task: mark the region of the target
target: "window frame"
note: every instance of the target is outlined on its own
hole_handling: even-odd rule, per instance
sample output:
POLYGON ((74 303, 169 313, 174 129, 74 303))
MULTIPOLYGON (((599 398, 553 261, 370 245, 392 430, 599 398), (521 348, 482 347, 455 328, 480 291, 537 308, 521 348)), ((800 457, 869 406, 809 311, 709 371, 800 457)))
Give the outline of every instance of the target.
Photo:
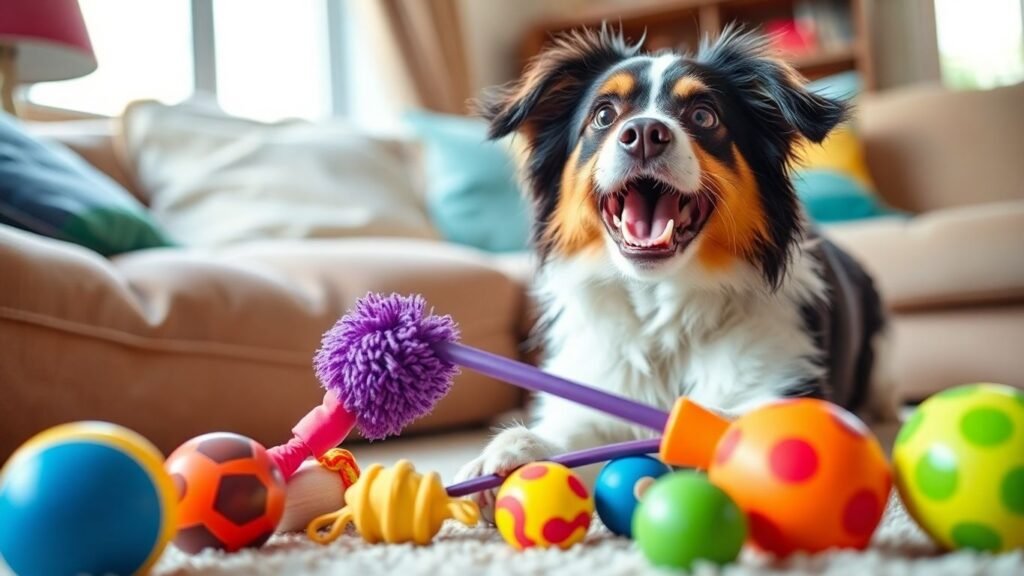
MULTIPOLYGON (((191 17, 193 85, 189 97, 200 95, 218 99, 217 73, 217 47, 213 0, 189 0, 191 17)), ((329 71, 328 85, 329 89, 330 114, 334 117, 348 116, 350 101, 346 88, 346 62, 348 45, 344 37, 347 25, 345 0, 317 0, 323 3, 327 17, 325 22, 328 51, 327 59, 329 71)), ((30 106, 58 110, 51 106, 31 100, 28 94, 27 86, 23 86, 23 101, 30 106)), ((67 109, 68 112, 90 116, 103 116, 84 110, 67 109)))

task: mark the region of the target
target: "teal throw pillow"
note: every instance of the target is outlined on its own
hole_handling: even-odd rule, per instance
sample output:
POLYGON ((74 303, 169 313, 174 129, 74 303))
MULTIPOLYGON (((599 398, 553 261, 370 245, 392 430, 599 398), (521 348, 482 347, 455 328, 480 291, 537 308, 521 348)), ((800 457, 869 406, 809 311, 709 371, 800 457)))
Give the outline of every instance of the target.
POLYGON ((426 202, 432 222, 446 240, 492 252, 522 251, 528 248, 530 229, 529 205, 520 190, 513 157, 506 141, 490 142, 487 138, 487 123, 481 119, 417 111, 405 114, 406 122, 425 145, 427 181, 426 202))

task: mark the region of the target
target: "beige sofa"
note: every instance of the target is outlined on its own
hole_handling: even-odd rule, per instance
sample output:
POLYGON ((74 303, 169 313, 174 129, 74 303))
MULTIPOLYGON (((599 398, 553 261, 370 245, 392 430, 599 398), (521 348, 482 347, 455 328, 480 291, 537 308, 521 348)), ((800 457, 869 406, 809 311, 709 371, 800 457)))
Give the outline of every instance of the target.
MULTIPOLYGON (((155 249, 106 259, 79 247, 0 226, 0 461, 33 433, 59 422, 82 419, 110 420, 136 429, 166 451, 193 435, 215 430, 235 430, 270 445, 285 441, 293 423, 321 397, 310 363, 322 332, 359 297, 369 291, 420 292, 440 312, 451 314, 461 323, 465 343, 517 358, 532 317, 526 289, 531 271, 528 256, 500 257, 445 243, 402 240, 324 240, 256 243, 215 250, 155 249)), ((871 170, 884 197, 893 205, 920 214, 908 220, 877 220, 832 227, 829 232, 873 271, 893 316, 892 358, 896 385, 905 401, 919 400, 935 390, 970 381, 989 380, 1024 386, 1024 164, 1024 85, 982 93, 950 93, 929 87, 865 99, 857 115, 871 170)), ((479 428, 500 413, 521 406, 524 396, 511 387, 466 371, 434 414, 414 426, 409 433, 479 428)), ((91 120, 41 124, 35 130, 58 138, 129 188, 134 185, 111 144, 116 122, 91 120)))

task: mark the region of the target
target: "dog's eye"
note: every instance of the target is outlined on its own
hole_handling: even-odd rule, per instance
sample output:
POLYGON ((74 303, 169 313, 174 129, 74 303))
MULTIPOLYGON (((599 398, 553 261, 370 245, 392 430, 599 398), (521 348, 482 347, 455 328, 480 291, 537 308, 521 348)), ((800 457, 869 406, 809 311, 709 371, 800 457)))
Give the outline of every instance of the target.
POLYGON ((689 119, 692 124, 702 129, 708 130, 716 127, 718 123, 718 116, 711 108, 705 105, 698 105, 691 109, 689 113, 689 119))
POLYGON ((604 104, 595 111, 593 119, 593 124, 595 128, 601 129, 606 128, 612 124, 617 117, 617 112, 612 104, 604 104))

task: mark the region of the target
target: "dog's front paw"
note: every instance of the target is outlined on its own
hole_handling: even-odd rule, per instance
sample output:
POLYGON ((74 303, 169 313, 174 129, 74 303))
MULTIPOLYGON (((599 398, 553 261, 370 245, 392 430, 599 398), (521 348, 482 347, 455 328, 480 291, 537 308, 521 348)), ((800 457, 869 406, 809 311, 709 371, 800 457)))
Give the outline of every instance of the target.
MULTIPOLYGON (((548 459, 556 453, 556 447, 525 427, 515 427, 503 431, 490 442, 481 455, 464 466, 455 477, 458 482, 485 475, 495 474, 506 476, 519 467, 530 462, 548 459)), ((480 508, 483 517, 489 522, 493 523, 494 506, 497 490, 486 490, 469 496, 480 508)))

